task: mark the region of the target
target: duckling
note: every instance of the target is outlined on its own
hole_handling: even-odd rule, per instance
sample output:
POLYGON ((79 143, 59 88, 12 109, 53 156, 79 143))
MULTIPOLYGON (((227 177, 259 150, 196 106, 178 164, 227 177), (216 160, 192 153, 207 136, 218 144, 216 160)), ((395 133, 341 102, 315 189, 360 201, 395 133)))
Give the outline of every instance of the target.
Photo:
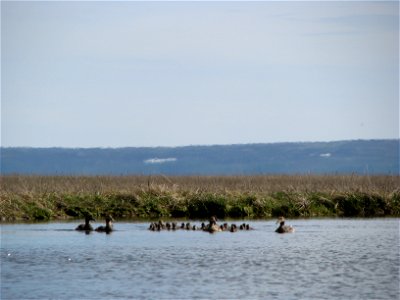
POLYGON ((160 219, 158 223, 160 227, 160 229, 164 229, 165 227, 165 225, 163 221, 161 220, 160 219))
POLYGON ((114 221, 114 219, 110 216, 108 216, 105 218, 106 224, 105 226, 100 226, 96 228, 96 231, 100 232, 104 232, 109 233, 112 231, 113 231, 113 226, 112 221, 114 221))
POLYGON ((201 228, 199 229, 204 230, 206 229, 206 227, 204 222, 201 223, 201 228))
POLYGON ((85 224, 81 224, 77 226, 75 230, 80 231, 93 231, 93 228, 89 222, 91 221, 95 221, 95 219, 90 215, 86 215, 85 218, 85 224))
POLYGON ((228 229, 228 225, 229 224, 225 223, 221 225, 220 226, 221 231, 227 231, 228 229))
POLYGON ((279 217, 276 223, 279 223, 280 225, 275 231, 275 232, 280 233, 291 233, 295 232, 295 230, 292 226, 286 225, 285 224, 285 218, 283 217, 279 217))
POLYGON ((176 222, 172 222, 172 230, 176 230, 177 228, 177 223, 176 222))
POLYGON ((171 225, 168 221, 166 224, 166 228, 167 230, 171 230, 171 225))
POLYGON ((149 228, 149 230, 154 231, 156 231, 159 226, 159 224, 155 222, 151 222, 149 228))
POLYGON ((253 228, 249 226, 251 225, 244 223, 240 225, 240 230, 252 230, 253 228))

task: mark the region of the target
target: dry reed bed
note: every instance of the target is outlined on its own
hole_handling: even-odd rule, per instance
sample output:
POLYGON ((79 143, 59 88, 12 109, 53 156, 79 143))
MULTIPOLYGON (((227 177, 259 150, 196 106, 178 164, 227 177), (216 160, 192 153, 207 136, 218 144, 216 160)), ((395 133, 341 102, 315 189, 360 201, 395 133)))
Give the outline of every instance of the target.
POLYGON ((400 176, 321 175, 277 175, 243 176, 80 176, 31 176, 11 175, 0 177, 1 190, 0 195, 0 219, 5 220, 43 220, 73 217, 82 217, 86 212, 98 217, 108 213, 120 218, 157 218, 162 217, 207 218, 211 213, 223 218, 265 218, 283 215, 290 217, 329 216, 400 216, 400 176))

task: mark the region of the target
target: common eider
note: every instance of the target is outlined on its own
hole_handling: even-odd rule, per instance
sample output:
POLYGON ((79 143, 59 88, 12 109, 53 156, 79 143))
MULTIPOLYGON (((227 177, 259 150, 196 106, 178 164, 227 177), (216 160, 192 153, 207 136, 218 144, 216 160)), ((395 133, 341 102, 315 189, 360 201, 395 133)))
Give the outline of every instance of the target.
POLYGON ((275 231, 275 232, 280 233, 291 233, 295 232, 295 230, 292 226, 286 225, 285 224, 285 219, 284 217, 280 217, 277 221, 276 223, 279 223, 280 225, 275 231))
POLYGON ((106 224, 105 226, 100 226, 96 228, 96 231, 100 232, 104 232, 109 233, 112 231, 113 231, 113 225, 112 221, 114 221, 112 217, 110 216, 108 216, 105 218, 106 224))
POLYGON ((90 215, 86 215, 85 218, 85 224, 81 224, 77 226, 75 230, 80 231, 93 231, 93 228, 89 222, 91 221, 95 221, 93 217, 90 215))

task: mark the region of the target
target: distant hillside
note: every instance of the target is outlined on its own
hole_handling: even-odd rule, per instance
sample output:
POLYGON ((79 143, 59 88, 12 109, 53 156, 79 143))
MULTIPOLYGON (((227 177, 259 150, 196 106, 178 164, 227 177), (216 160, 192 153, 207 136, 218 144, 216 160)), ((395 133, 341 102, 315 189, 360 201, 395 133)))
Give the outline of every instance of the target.
POLYGON ((91 148, 87 149, 53 148, 1 148, 1 174, 17 173, 22 174, 41 174, 100 175, 107 174, 114 175, 137 174, 202 175, 263 174, 340 173, 379 174, 399 174, 399 140, 358 140, 353 141, 257 144, 202 146, 142 148, 91 148))

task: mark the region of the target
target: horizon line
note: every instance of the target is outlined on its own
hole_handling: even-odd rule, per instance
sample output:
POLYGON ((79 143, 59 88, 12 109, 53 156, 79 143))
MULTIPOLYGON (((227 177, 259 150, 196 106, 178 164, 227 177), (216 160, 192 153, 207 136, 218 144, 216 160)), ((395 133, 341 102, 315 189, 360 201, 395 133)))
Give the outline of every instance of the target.
POLYGON ((382 138, 360 139, 351 139, 333 140, 305 141, 294 141, 272 142, 258 142, 238 143, 216 144, 191 144, 176 146, 164 146, 160 145, 156 146, 92 146, 88 147, 78 146, 74 146, 70 147, 66 146, 4 146, 0 146, 1 149, 17 148, 40 149, 115 149, 138 148, 174 148, 197 147, 202 147, 225 146, 233 146, 256 145, 262 145, 285 144, 323 143, 347 142, 362 141, 400 141, 400 137, 398 138, 382 138))

